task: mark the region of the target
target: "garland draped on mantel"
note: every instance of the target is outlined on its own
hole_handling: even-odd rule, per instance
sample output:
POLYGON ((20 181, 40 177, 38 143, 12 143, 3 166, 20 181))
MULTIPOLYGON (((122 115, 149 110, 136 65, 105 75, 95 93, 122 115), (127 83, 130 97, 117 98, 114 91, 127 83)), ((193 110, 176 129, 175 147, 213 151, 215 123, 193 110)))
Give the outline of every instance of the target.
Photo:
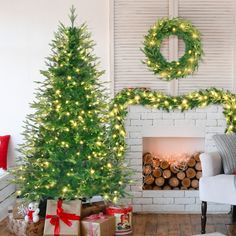
POLYGON ((203 108, 209 105, 223 105, 223 113, 226 119, 227 127, 224 133, 229 133, 236 132, 236 95, 229 91, 212 88, 203 90, 195 91, 185 95, 179 96, 171 96, 167 95, 162 92, 158 91, 154 91, 144 88, 131 88, 123 90, 116 95, 111 104, 110 109, 109 117, 110 127, 111 147, 113 147, 113 155, 116 155, 118 159, 123 159, 125 154, 126 146, 125 138, 126 136, 125 125, 124 125, 126 116, 128 112, 128 105, 143 105, 152 108, 156 109, 160 109, 168 112, 172 110, 181 110, 182 112, 196 108, 203 108))

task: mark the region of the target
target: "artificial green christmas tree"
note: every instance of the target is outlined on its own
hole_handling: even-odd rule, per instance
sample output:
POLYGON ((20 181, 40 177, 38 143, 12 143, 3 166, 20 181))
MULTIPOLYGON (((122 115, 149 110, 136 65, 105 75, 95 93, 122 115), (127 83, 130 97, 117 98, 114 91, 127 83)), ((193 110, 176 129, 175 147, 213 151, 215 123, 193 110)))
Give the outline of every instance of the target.
POLYGON ((30 200, 38 200, 46 198, 55 198, 71 199, 101 195, 110 200, 115 200, 124 194, 124 187, 126 183, 126 170, 119 158, 112 152, 112 141, 107 136, 109 126, 107 117, 108 104, 102 90, 103 87, 98 78, 104 73, 97 69, 98 65, 97 60, 93 53, 93 43, 85 25, 75 27, 75 8, 71 9, 71 26, 67 27, 61 24, 51 45, 52 54, 47 60, 48 70, 40 72, 46 77, 45 81, 39 83, 39 88, 36 94, 36 101, 31 105, 35 112, 27 117, 24 134, 25 142, 19 149, 24 163, 15 170, 16 182, 19 186, 21 196, 30 200))

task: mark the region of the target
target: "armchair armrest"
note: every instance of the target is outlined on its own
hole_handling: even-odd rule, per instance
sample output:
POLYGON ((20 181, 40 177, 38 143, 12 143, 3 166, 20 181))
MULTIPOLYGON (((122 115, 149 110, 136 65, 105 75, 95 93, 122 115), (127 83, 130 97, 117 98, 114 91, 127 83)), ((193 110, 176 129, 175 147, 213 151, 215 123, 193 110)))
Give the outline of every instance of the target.
POLYGON ((220 174, 222 174, 222 160, 219 154, 220 153, 214 152, 210 152, 212 153, 202 153, 200 156, 201 163, 202 167, 202 175, 203 177, 214 176, 220 174))

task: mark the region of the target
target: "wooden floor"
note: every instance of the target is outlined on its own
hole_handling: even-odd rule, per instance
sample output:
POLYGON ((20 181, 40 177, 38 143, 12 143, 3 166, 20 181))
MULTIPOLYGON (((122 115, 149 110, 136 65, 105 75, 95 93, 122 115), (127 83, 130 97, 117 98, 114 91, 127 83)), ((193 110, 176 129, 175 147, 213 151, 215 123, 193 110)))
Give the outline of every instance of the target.
MULTIPOLYGON (((200 220, 200 215, 184 215, 162 214, 157 215, 155 214, 139 214, 134 216, 134 236, 178 236, 190 236, 196 234, 200 234, 201 227, 200 220)), ((231 224, 231 217, 227 215, 209 215, 207 223, 207 233, 215 232, 219 232, 226 235, 232 236, 236 236, 236 224, 231 224)))
MULTIPOLYGON (((163 214, 135 214, 133 219, 134 228, 133 232, 133 236, 191 236, 195 234, 200 234, 200 215, 185 215, 163 214)), ((208 233, 215 232, 219 232, 226 235, 232 236, 236 236, 236 224, 232 224, 230 216, 226 215, 208 215, 207 230, 208 233)), ((6 226, 6 220, 0 222, 0 236, 14 236, 8 232, 6 226)))

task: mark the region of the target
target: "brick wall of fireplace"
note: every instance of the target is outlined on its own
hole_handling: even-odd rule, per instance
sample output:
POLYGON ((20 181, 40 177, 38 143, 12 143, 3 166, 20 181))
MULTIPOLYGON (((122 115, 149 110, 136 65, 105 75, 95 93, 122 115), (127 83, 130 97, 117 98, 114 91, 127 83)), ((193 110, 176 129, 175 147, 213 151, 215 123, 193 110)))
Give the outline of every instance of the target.
MULTIPOLYGON (((185 132, 185 136, 194 137, 194 135, 203 137, 205 141, 204 150, 207 152, 216 151, 212 136, 218 133, 224 133, 226 125, 225 119, 222 111, 223 111, 221 106, 209 106, 205 108, 190 110, 182 113, 178 111, 167 112, 142 106, 130 106, 126 121, 127 140, 128 148, 126 156, 126 160, 130 167, 135 171, 132 177, 133 183, 127 187, 127 191, 134 197, 123 199, 122 203, 129 203, 133 205, 135 212, 163 212, 170 213, 183 212, 196 213, 201 210, 198 190, 142 190, 143 180, 143 158, 143 137, 151 137, 160 136, 157 131, 164 132, 169 132, 169 136, 173 135, 177 137, 179 131, 181 138, 185 132), (172 129, 174 132, 170 133, 172 129)), ((224 212, 229 212, 231 206, 211 203, 209 203, 208 211, 213 213, 224 212)))

